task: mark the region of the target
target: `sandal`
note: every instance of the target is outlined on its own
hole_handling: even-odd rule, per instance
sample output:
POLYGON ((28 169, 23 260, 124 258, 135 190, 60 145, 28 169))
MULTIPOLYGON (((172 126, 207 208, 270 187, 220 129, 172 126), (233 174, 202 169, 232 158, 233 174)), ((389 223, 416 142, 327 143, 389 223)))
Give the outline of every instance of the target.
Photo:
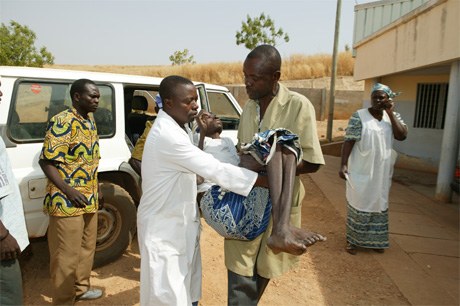
POLYGON ((347 243, 346 250, 349 254, 354 255, 358 254, 357 253, 357 247, 354 245, 350 243, 347 243))

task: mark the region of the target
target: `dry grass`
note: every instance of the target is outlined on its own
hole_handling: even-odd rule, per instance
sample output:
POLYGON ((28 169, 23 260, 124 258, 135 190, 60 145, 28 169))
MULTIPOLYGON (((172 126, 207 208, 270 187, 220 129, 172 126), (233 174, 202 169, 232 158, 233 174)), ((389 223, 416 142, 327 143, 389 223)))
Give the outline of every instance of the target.
MULTIPOLYGON (((194 64, 175 66, 108 66, 98 65, 94 66, 86 65, 52 65, 51 68, 93 71, 118 73, 139 75, 163 77, 174 74, 183 76, 198 81, 217 84, 243 84, 242 65, 242 61, 238 62, 228 63, 194 64)), ((305 55, 297 54, 284 59, 282 66, 282 80, 298 80, 327 77, 331 75, 332 56, 328 54, 305 55)), ((351 52, 342 52, 338 54, 337 76, 349 76, 353 75, 354 58, 352 56, 351 52)))

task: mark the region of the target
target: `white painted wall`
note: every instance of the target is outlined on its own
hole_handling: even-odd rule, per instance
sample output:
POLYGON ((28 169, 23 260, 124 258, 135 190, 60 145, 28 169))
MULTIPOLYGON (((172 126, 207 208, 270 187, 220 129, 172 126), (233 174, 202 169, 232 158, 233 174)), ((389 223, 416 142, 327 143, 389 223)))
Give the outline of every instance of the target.
POLYGON ((440 160, 442 138, 443 134, 443 129, 437 129, 415 128, 413 126, 415 115, 416 95, 417 83, 428 83, 449 82, 449 75, 415 75, 399 74, 385 77, 369 79, 365 81, 363 107, 370 107, 370 92, 376 81, 388 85, 394 92, 401 92, 400 95, 394 98, 396 104, 395 111, 400 113, 409 130, 407 139, 401 142, 395 140, 394 145, 395 150, 410 156, 420 158, 429 165, 437 168, 440 160))
MULTIPOLYGON (((366 38, 353 45, 356 50, 356 56, 354 70, 354 80, 360 80, 407 71, 421 67, 434 65, 444 62, 451 62, 460 58, 460 0, 434 0, 428 2, 366 38)), ((386 1, 379 1, 383 6, 386 1)))
POLYGON ((437 167, 439 163, 443 131, 442 129, 413 128, 413 124, 415 115, 415 101, 401 101, 397 100, 396 111, 400 113, 409 130, 407 138, 405 141, 399 141, 395 140, 394 145, 395 150, 410 156, 421 158, 430 165, 437 167))

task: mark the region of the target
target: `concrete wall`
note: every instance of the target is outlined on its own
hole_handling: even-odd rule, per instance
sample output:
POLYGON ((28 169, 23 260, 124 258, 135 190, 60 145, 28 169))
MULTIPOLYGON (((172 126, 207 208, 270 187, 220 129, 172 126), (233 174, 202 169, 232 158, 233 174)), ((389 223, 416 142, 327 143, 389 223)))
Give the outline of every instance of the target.
POLYGON ((390 24, 394 22, 398 19, 432 0, 392 0, 390 1, 385 1, 371 2, 360 4, 355 6, 354 30, 353 45, 379 31, 390 24))
POLYGON ((460 0, 433 0, 404 16, 378 32, 354 45, 356 56, 354 71, 355 80, 367 79, 383 75, 387 75, 444 62, 450 62, 460 57, 460 0))
MULTIPOLYGON (((418 83, 430 83, 449 82, 449 75, 394 75, 380 78, 378 81, 389 86, 394 92, 401 92, 401 94, 394 99, 396 105, 395 110, 400 113, 409 130, 408 135, 406 140, 401 142, 395 140, 394 145, 395 150, 404 154, 410 157, 415 157, 423 160, 428 165, 436 168, 439 163, 443 133, 443 129, 413 128, 415 116, 416 96, 418 83)), ((371 89, 376 80, 372 79, 365 81, 365 90, 368 94, 362 105, 366 107, 371 104, 369 98, 371 89)))
MULTIPOLYGON (((334 119, 344 120, 349 119, 354 112, 362 107, 363 91, 337 90, 335 95, 334 114, 334 119)), ((290 90, 297 92, 307 97, 313 105, 315 109, 317 120, 322 121, 328 119, 329 105, 329 90, 324 89, 310 88, 289 87, 290 90)), ((248 99, 244 85, 226 85, 238 102, 243 107, 248 99)))
MULTIPOLYGON (((363 91, 357 91, 337 90, 335 94, 334 115, 334 119, 349 119, 353 113, 362 108, 362 103, 363 91)), ((328 117, 329 107, 329 91, 327 91, 326 106, 326 112, 325 119, 329 118, 328 117)))

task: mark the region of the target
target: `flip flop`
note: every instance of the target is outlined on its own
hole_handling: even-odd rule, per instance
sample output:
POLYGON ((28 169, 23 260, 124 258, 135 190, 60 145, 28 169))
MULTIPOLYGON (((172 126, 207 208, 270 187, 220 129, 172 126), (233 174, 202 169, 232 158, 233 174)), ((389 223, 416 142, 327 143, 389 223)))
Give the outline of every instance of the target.
POLYGON ((347 243, 346 250, 349 254, 354 255, 358 254, 357 253, 357 249, 356 246, 350 243, 347 243))

